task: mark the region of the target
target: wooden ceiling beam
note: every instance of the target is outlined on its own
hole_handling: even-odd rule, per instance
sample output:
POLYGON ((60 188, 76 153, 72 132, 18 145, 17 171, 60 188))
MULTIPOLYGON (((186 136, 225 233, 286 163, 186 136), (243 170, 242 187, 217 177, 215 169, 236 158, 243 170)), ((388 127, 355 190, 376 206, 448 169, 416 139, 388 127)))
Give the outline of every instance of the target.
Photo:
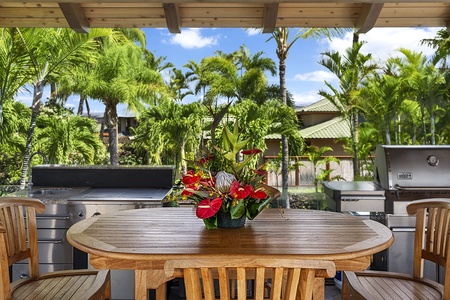
POLYGON ((360 34, 361 33, 366 33, 372 29, 374 27, 383 7, 384 3, 365 3, 362 7, 358 18, 356 24, 356 33, 360 34))
POLYGON ((90 25, 88 20, 85 15, 80 3, 59 3, 60 8, 64 15, 69 25, 75 32, 80 33, 89 33, 90 25))
POLYGON ((180 20, 179 9, 178 4, 174 3, 164 3, 163 5, 165 16, 166 21, 169 32, 174 33, 181 33, 180 26, 180 20))
POLYGON ((266 3, 264 6, 263 27, 263 33, 271 33, 275 30, 277 17, 278 15, 278 10, 279 4, 277 3, 266 3))

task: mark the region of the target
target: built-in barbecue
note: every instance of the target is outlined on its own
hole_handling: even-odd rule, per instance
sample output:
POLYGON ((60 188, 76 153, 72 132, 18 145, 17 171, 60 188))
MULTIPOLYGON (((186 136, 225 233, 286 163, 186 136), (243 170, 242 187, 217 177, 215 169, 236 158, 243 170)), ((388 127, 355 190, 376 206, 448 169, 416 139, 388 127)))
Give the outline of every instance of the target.
MULTIPOLYGON (((39 165, 32 168, 32 186, 27 190, 23 191, 30 197, 41 199, 46 204, 46 211, 42 214, 37 215, 40 272, 45 272, 72 269, 88 268, 88 259, 87 254, 72 247, 66 240, 66 231, 72 224, 89 217, 97 215, 131 209, 158 207, 162 206, 162 201, 172 188, 174 176, 174 166, 153 167, 145 166, 79 166, 57 165, 39 165)), ((111 271, 112 291, 112 299, 134 299, 134 271, 111 271)), ((13 266, 13 280, 28 276, 28 267, 25 262, 13 266)))
MULTIPOLYGON (((397 272, 412 273, 413 246, 415 219, 407 214, 406 207, 411 201, 428 198, 450 197, 450 146, 403 146, 379 145, 375 150, 374 181, 348 182, 333 181, 324 183, 324 191, 328 199, 335 204, 336 211, 340 211, 375 218, 390 228, 394 233, 395 241, 392 246, 375 258, 373 268, 397 272)), ((441 271, 430 265, 425 267, 425 276, 432 279, 442 280, 441 271)))

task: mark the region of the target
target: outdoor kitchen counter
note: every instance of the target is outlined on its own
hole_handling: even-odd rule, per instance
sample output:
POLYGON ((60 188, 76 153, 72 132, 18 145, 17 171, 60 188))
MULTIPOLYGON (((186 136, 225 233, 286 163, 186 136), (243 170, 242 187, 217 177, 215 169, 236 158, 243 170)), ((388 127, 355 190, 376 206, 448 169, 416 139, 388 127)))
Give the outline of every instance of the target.
POLYGON ((379 222, 334 212, 298 209, 279 210, 275 209, 266 209, 255 219, 247 222, 244 228, 207 230, 200 219, 195 216, 195 209, 187 207, 160 208, 129 210, 89 218, 73 225, 67 232, 67 239, 76 248, 90 254, 90 262, 93 267, 100 269, 116 269, 135 270, 135 299, 142 300, 147 299, 147 289, 157 289, 157 299, 165 299, 165 282, 171 279, 165 276, 163 268, 165 261, 170 259, 209 258, 220 258, 225 260, 237 257, 245 257, 251 259, 281 257, 295 259, 328 260, 335 262, 337 270, 364 270, 370 265, 372 255, 389 247, 393 241, 393 234, 388 228, 379 222))
POLYGON ((90 189, 90 187, 64 187, 42 186, 35 186, 37 187, 27 188, 23 189, 7 195, 9 196, 16 197, 26 197, 38 199, 47 205, 56 204, 68 204, 70 198, 78 195, 90 189))

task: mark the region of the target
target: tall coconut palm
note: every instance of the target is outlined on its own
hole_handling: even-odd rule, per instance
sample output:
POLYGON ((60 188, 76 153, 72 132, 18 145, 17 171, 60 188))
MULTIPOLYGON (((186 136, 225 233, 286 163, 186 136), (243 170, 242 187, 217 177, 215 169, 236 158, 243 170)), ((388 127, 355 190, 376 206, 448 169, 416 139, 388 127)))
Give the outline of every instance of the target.
POLYGON ((95 60, 97 53, 97 38, 113 35, 113 29, 92 29, 89 34, 78 34, 70 29, 41 29, 33 28, 31 29, 17 29, 16 34, 18 34, 28 57, 28 79, 33 87, 32 113, 25 150, 22 171, 21 185, 25 185, 27 175, 29 166, 30 156, 36 123, 37 117, 40 111, 42 97, 45 86, 50 82, 55 82, 57 77, 65 72, 68 72, 73 67, 86 61, 95 60))
MULTIPOLYGON (((290 34, 291 32, 289 28, 283 28, 277 27, 273 32, 268 41, 273 39, 277 43, 276 53, 279 60, 280 97, 285 105, 287 105, 286 73, 286 61, 291 48, 297 40, 301 38, 305 39, 310 37, 314 38, 322 36, 330 37, 331 36, 341 34, 343 31, 339 29, 317 28, 302 28, 297 31, 290 41, 290 34)), ((282 138, 282 184, 281 205, 288 208, 289 207, 288 190, 289 159, 289 146, 287 137, 283 135, 282 138)))
POLYGON ((353 168, 354 176, 359 176, 357 142, 358 144, 358 123, 360 95, 363 81, 379 67, 371 61, 372 57, 370 53, 365 55, 360 52, 363 42, 356 42, 346 50, 344 57, 338 52, 326 52, 322 54, 324 58, 318 62, 334 74, 335 74, 339 81, 339 88, 334 87, 325 80, 325 85, 329 88, 331 92, 323 90, 319 91, 319 94, 334 104, 339 110, 341 114, 348 122, 351 129, 351 136, 350 140, 353 158, 353 168))

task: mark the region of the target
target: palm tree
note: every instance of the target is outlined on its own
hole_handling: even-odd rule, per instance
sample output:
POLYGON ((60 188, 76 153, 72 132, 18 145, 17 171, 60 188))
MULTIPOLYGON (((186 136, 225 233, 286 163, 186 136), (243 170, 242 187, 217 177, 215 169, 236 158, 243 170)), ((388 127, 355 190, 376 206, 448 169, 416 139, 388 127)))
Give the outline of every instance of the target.
POLYGON ((160 93, 165 91, 165 86, 161 76, 158 72, 147 67, 141 49, 132 42, 127 42, 123 44, 110 45, 104 48, 103 52, 94 68, 87 74, 88 82, 86 89, 86 94, 91 98, 100 100, 105 106, 105 117, 104 121, 109 134, 110 163, 113 165, 118 165, 118 138, 117 125, 118 119, 117 106, 120 102, 126 104, 128 108, 136 114, 140 111, 144 111, 145 107, 144 103, 154 104, 160 93))
POLYGON ((189 95, 193 95, 193 93, 190 89, 189 84, 191 79, 179 69, 173 68, 170 74, 170 77, 169 88, 175 95, 174 100, 178 101, 182 101, 185 97, 189 95))
POLYGON ((186 160, 186 152, 192 152, 199 147, 200 139, 202 134, 201 121, 203 113, 200 104, 196 102, 185 104, 180 104, 173 101, 162 101, 158 106, 154 106, 148 109, 143 115, 140 123, 137 129, 134 144, 139 146, 139 148, 145 149, 149 152, 158 152, 159 156, 173 152, 175 157, 175 163, 177 166, 177 175, 183 175, 187 171, 186 160))
POLYGON ((165 61, 167 57, 161 56, 163 57, 155 57, 153 53, 146 49, 145 51, 144 49, 144 60, 145 60, 148 67, 158 72, 161 72, 167 69, 172 68, 175 66, 170 62, 165 62, 165 61))
POLYGON ((267 79, 265 73, 267 70, 274 77, 277 73, 276 64, 271 58, 260 57, 265 53, 261 51, 252 56, 248 48, 242 45, 239 50, 234 53, 234 58, 240 72, 240 78, 238 83, 237 98, 238 102, 244 99, 251 99, 256 102, 262 102, 266 99, 267 83, 267 79))
POLYGON ((29 57, 18 33, 18 29, 14 28, 3 28, 0 32, 0 129, 2 128, 3 118, 3 106, 6 101, 12 99, 23 86, 25 85, 29 78, 27 65, 29 57))
POLYGON ((30 154, 32 146, 37 116, 39 115, 44 88, 48 83, 57 81, 54 79, 64 73, 70 71, 72 67, 85 62, 95 60, 98 52, 96 50, 98 45, 96 38, 112 35, 113 29, 92 29, 89 34, 78 34, 70 29, 17 29, 16 34, 20 36, 21 45, 26 51, 27 61, 29 68, 28 79, 33 87, 32 114, 26 143, 22 171, 21 185, 25 185, 30 159, 30 154))
POLYGON ((199 100, 203 101, 204 96, 206 92, 207 84, 208 83, 204 82, 205 78, 205 74, 204 74, 206 70, 202 64, 198 64, 194 61, 193 60, 189 60, 189 62, 182 66, 185 67, 189 69, 189 70, 185 75, 187 79, 188 77, 190 82, 194 82, 196 83, 194 89, 194 94, 197 95, 201 92, 201 99, 199 100))
POLYGON ((202 59, 201 64, 201 68, 203 71, 203 77, 201 80, 204 85, 208 87, 205 92, 203 102, 209 106, 211 106, 215 103, 216 108, 218 105, 218 100, 220 96, 226 98, 228 103, 230 103, 239 96, 238 95, 237 91, 239 76, 237 67, 233 61, 228 55, 221 55, 209 57, 202 59))
POLYGON ((361 93, 361 100, 359 105, 366 121, 371 123, 380 133, 384 134, 384 144, 391 145, 391 124, 397 119, 399 108, 404 98, 401 96, 402 78, 395 77, 385 74, 380 75, 376 74, 366 81, 367 82, 361 93))
MULTIPOLYGON (((333 35, 339 34, 343 31, 339 29, 317 28, 301 28, 294 34, 293 39, 289 41, 290 30, 287 28, 283 28, 277 27, 268 40, 273 40, 277 43, 276 53, 279 60, 280 95, 283 103, 287 105, 286 74, 286 61, 290 49, 297 40, 301 38, 305 39, 311 37, 325 36, 329 37, 333 35)), ((289 143, 286 136, 282 136, 282 192, 281 201, 284 202, 283 206, 289 208, 288 189, 289 159, 289 143)))
POLYGON ((358 141, 358 123, 360 95, 363 83, 367 76, 371 74, 378 68, 376 64, 371 63, 371 54, 364 55, 360 52, 363 42, 356 42, 346 50, 345 56, 341 56, 339 52, 326 52, 322 54, 325 58, 318 62, 336 75, 339 80, 339 87, 335 88, 329 83, 325 81, 325 85, 331 90, 331 93, 323 90, 319 91, 319 94, 334 104, 339 110, 341 114, 349 123, 351 130, 351 138, 350 140, 353 158, 353 166, 354 176, 359 176, 358 159, 357 145, 358 141))
POLYGON ((421 44, 425 44, 431 47, 436 50, 435 60, 432 60, 436 63, 440 60, 444 61, 443 62, 443 66, 448 68, 447 63, 448 58, 450 55, 450 33, 448 28, 446 28, 438 31, 435 38, 433 39, 425 39, 421 41, 421 44))
POLYGON ((435 111, 440 103, 444 100, 444 95, 448 88, 448 84, 443 73, 436 69, 434 65, 435 61, 427 59, 423 54, 403 48, 398 50, 404 57, 393 60, 395 64, 399 67, 398 76, 406 78, 405 83, 407 84, 407 88, 414 100, 418 102, 422 111, 422 127, 424 139, 422 143, 427 144, 427 133, 425 117, 425 110, 429 112, 431 144, 436 144, 435 133, 435 111))
POLYGON ((93 164, 101 153, 105 152, 104 146, 98 136, 94 134, 97 126, 94 120, 79 116, 70 114, 68 115, 58 115, 42 116, 37 120, 38 130, 36 131, 37 145, 40 150, 47 154, 50 163, 58 164, 71 163, 71 156, 81 156, 85 164, 93 164))
POLYGON ((0 185, 5 184, 18 184, 20 180, 21 176, 22 153, 24 152, 24 149, 31 112, 23 103, 11 100, 6 100, 4 103, 4 116, 3 123, 0 127, 0 185))

